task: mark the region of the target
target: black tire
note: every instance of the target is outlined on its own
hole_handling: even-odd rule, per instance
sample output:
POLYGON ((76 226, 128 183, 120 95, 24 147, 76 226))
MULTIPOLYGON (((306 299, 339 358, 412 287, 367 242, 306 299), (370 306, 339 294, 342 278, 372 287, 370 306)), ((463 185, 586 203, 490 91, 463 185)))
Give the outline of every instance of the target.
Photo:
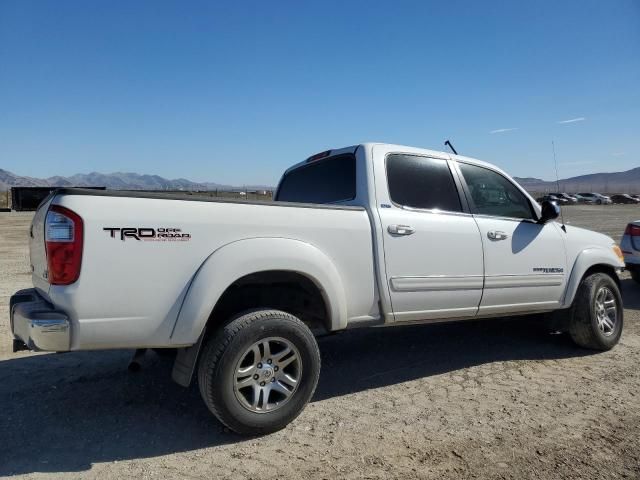
POLYGON ((604 273, 596 273, 583 278, 569 313, 569 332, 572 339, 576 344, 584 348, 604 351, 613 348, 618 342, 621 336, 623 327, 623 307, 622 298, 617 284, 612 277, 604 273), (611 333, 607 335, 599 328, 596 310, 596 296, 603 288, 612 293, 616 308, 616 319, 611 333))
POLYGON ((245 435, 262 435, 282 429, 299 415, 311 398, 317 385, 321 363, 319 349, 314 336, 307 326, 293 315, 277 310, 259 310, 240 314, 227 323, 211 336, 205 346, 199 361, 198 374, 198 381, 201 394, 209 410, 226 426, 237 433, 245 435), (299 354, 301 371, 297 385, 290 397, 273 411, 254 412, 243 405, 234 388, 236 377, 236 369, 249 348, 256 343, 268 338, 281 338, 293 345, 299 354))

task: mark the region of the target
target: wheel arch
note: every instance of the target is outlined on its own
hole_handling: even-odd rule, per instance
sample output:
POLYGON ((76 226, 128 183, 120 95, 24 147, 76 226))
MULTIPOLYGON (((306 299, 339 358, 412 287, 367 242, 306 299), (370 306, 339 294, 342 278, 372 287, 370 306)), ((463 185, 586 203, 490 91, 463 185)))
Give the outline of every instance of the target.
POLYGON ((572 269, 565 291, 562 303, 564 307, 570 307, 574 299, 579 286, 584 278, 593 273, 604 273, 612 277, 620 288, 620 281, 615 269, 621 268, 620 261, 611 250, 603 248, 590 248, 582 251, 577 257, 572 269))
POLYGON ((304 279, 313 285, 321 295, 325 310, 327 330, 338 330, 346 327, 347 319, 347 306, 340 274, 330 258, 316 247, 308 243, 297 240, 284 238, 250 238, 230 243, 213 252, 203 263, 198 270, 186 294, 171 336, 171 343, 176 345, 195 344, 209 322, 219 320, 212 317, 220 300, 226 298, 230 288, 252 275, 264 276, 276 273, 286 272, 293 277, 304 279))

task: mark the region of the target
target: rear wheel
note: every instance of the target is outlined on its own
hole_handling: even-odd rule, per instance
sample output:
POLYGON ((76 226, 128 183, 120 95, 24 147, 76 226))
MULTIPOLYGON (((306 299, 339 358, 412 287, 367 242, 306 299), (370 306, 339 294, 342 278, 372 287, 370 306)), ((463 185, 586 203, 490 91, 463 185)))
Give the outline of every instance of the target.
POLYGON ((278 310, 261 310, 242 314, 228 323, 209 339, 201 357, 198 372, 198 381, 202 396, 209 409, 226 426, 237 433, 253 435, 269 433, 283 428, 299 415, 315 391, 320 371, 320 355, 315 338, 307 326, 293 315, 278 310))
POLYGON ((623 325, 623 304, 619 289, 613 278, 603 273, 595 273, 584 278, 578 289, 573 305, 569 313, 569 332, 573 341, 581 347, 599 350, 609 350, 617 344, 621 336, 623 325))

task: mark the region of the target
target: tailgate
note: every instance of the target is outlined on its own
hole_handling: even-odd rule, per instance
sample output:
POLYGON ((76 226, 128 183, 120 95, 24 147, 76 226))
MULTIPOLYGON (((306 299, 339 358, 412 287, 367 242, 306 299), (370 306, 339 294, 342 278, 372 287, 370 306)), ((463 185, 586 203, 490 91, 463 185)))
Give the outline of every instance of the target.
POLYGON ((29 236, 30 258, 33 285, 43 293, 47 293, 49 288, 49 283, 47 277, 47 261, 45 245, 45 218, 49 207, 54 197, 53 194, 41 204, 35 214, 30 227, 29 236))

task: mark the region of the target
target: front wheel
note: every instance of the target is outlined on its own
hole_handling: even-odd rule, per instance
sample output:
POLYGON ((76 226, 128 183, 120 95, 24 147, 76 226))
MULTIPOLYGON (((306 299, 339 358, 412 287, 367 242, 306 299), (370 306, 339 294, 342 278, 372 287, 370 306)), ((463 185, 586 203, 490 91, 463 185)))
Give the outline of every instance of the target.
POLYGON ((209 339, 202 354, 198 370, 198 381, 201 394, 210 411, 227 427, 240 434, 255 435, 270 433, 283 428, 300 414, 314 393, 318 381, 320 369, 320 355, 315 338, 307 326, 295 316, 276 310, 260 310, 242 314, 228 323, 209 339))
POLYGON ((570 312, 569 325, 569 332, 573 341, 581 347, 598 350, 609 350, 617 344, 621 336, 623 325, 623 305, 621 295, 617 284, 611 276, 603 273, 595 273, 584 278, 579 287, 570 312))

